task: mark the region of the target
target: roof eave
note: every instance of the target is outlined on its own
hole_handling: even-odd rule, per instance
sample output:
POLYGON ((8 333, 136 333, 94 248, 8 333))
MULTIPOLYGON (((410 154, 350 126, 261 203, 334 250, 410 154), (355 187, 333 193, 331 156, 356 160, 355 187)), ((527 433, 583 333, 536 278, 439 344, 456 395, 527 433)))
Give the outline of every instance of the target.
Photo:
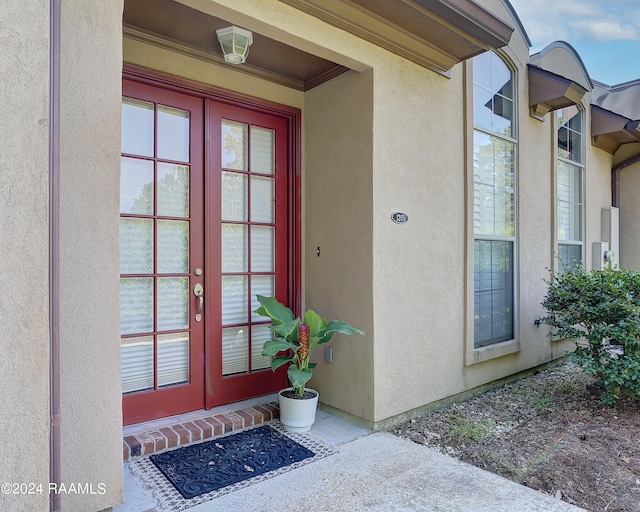
POLYGON ((607 110, 595 105, 591 105, 591 126, 592 144, 597 147, 611 154, 615 154, 622 144, 635 143, 640 142, 640 120, 632 120, 621 115, 607 110))
POLYGON ((580 103, 587 91, 586 89, 576 82, 564 77, 530 64, 528 64, 529 93, 530 114, 541 121, 548 112, 556 110, 580 103))
POLYGON ((287 4, 427 68, 447 76, 452 67, 456 64, 493 48, 498 48, 507 45, 515 28, 472 0, 386 0, 382 2, 375 0, 280 0, 287 4))

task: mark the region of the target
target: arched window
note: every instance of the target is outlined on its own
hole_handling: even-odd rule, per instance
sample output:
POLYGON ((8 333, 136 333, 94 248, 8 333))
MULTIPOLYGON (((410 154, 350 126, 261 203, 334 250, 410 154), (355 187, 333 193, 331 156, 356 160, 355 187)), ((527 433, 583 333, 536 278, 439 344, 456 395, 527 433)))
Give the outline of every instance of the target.
POLYGON ((474 282, 474 348, 514 339, 514 329, 516 233, 515 205, 516 199, 516 160, 515 97, 514 74, 502 59, 494 52, 488 52, 473 58, 473 190, 474 282))
POLYGON ((557 249, 558 255, 563 264, 570 267, 584 260, 583 238, 584 196, 584 177, 583 111, 577 106, 572 106, 556 111, 557 143, 557 249))

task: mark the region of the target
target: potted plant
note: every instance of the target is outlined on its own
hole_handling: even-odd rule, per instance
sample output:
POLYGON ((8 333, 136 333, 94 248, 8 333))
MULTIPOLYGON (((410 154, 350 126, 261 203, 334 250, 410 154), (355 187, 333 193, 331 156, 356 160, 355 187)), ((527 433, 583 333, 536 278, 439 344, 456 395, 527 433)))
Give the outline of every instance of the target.
POLYGON ((292 387, 279 391, 280 419, 285 429, 294 432, 307 432, 314 423, 319 394, 314 390, 304 387, 311 378, 316 364, 310 362, 313 351, 318 345, 330 342, 334 334, 339 333, 349 335, 356 333, 364 335, 363 331, 355 328, 345 321, 335 320, 328 322, 309 308, 301 318, 294 316, 293 312, 274 297, 257 296, 260 306, 255 312, 260 315, 270 318, 272 322, 270 328, 276 336, 265 342, 262 353, 263 356, 273 357, 271 367, 273 371, 286 364, 290 363, 287 374, 292 387))

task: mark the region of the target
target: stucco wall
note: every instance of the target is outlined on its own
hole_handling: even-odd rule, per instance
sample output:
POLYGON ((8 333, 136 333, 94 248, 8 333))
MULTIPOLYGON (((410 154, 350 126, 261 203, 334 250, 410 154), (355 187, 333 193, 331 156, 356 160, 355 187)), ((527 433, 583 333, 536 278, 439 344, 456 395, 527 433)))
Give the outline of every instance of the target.
POLYGON ((122 501, 123 492, 122 469, 122 436, 119 335, 119 175, 122 47, 122 0, 110 0, 106 2, 87 2, 83 0, 62 0, 61 91, 61 189, 60 234, 61 256, 61 418, 62 483, 92 484, 94 493, 68 494, 62 496, 62 510, 84 512, 104 509, 122 501))
POLYGON ((317 352, 317 367, 310 385, 320 390, 322 403, 370 421, 374 421, 374 370, 372 273, 373 269, 373 191, 372 172, 373 146, 372 132, 373 116, 373 72, 349 72, 310 91, 305 96, 304 208, 305 256, 305 304, 328 319, 346 320, 366 332, 366 336, 336 337, 332 342, 334 362, 324 362, 323 346, 317 352))
POLYGON ((550 70, 556 70, 557 73, 576 82, 589 91, 592 86, 588 72, 585 68, 580 56, 568 43, 561 41, 550 42, 540 53, 536 54, 536 64, 545 69, 550 70))
POLYGON ((448 79, 401 59, 390 56, 384 67, 375 67, 374 188, 374 285, 376 422, 461 390, 464 330, 465 196, 463 91, 461 87, 462 67, 452 69, 452 78, 448 79), (396 211, 407 213, 409 221, 399 226, 392 221, 391 214, 396 211))
POLYGON ((640 270, 640 202, 638 198, 638 190, 640 190, 640 162, 624 168, 620 172, 620 266, 627 268, 640 270))
POLYGON ((44 490, 33 494, 0 494, 0 509, 4 512, 42 511, 48 509, 49 453, 49 334, 48 253, 48 192, 49 2, 44 0, 26 0, 22 2, 3 2, 0 6, 0 73, 3 99, 0 105, 0 281, 0 356, 0 479, 0 483, 40 483, 44 490))
MULTIPOLYGON (((473 249, 467 216, 471 205, 465 183, 471 170, 471 162, 465 158, 465 146, 472 137, 472 119, 465 105, 466 80, 462 64, 456 65, 449 80, 399 60, 381 68, 374 66, 375 116, 374 201, 375 205, 374 264, 376 421, 380 421, 548 361, 564 352, 546 338, 547 330, 536 328, 533 322, 541 314, 540 305, 544 292, 545 269, 551 262, 552 201, 552 123, 533 120, 528 113, 526 64, 528 49, 521 35, 516 31, 503 55, 515 69, 518 95, 518 152, 517 169, 519 192, 517 200, 517 313, 516 342, 502 358, 485 352, 475 359, 468 354, 473 352, 473 273, 473 249), (390 221, 389 214, 398 208, 409 214, 410 222, 399 228, 390 221), (392 94, 404 90, 411 94, 392 94)), ((506 20, 509 16, 500 1, 486 3, 491 10, 506 20)))
MULTIPOLYGON (((587 143, 586 180, 585 186, 586 218, 586 233, 585 237, 586 263, 587 268, 593 268, 592 243, 602 241, 601 208, 611 206, 611 170, 613 163, 613 156, 587 143)), ((590 126, 587 131, 590 135, 590 126)), ((591 140, 589 135, 587 141, 591 140)))

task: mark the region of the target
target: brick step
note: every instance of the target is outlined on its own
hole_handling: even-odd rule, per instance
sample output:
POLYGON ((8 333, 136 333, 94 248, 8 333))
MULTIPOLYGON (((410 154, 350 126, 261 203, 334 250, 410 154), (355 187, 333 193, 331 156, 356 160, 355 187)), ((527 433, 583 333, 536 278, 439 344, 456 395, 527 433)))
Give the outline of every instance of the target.
POLYGON ((222 413, 215 413, 215 410, 203 411, 202 417, 191 419, 127 434, 123 435, 123 461, 134 457, 145 456, 217 437, 234 431, 238 431, 272 421, 279 418, 279 409, 277 401, 262 404, 222 413))

